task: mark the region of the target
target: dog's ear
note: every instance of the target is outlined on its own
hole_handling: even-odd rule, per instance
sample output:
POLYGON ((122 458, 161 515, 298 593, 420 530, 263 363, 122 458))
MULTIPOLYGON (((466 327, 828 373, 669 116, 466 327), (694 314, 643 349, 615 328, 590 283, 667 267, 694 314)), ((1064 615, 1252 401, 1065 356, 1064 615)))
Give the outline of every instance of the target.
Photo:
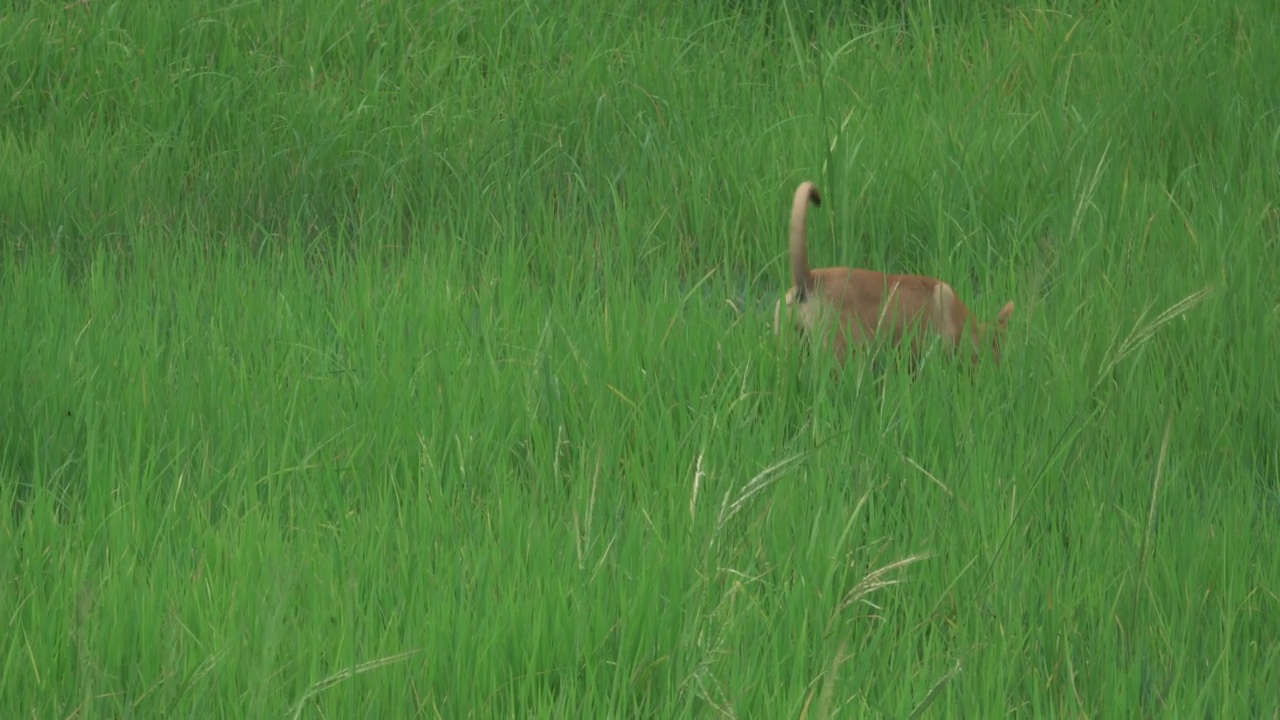
POLYGON ((1001 329, 1005 328, 1009 319, 1014 311, 1014 304, 1011 300, 1002 308, 998 314, 997 319, 998 324, 1001 329))
POLYGON ((998 312, 995 330, 991 335, 991 349, 993 354, 993 358, 997 367, 1001 362, 1001 350, 1002 338, 1007 327, 1007 323, 1014 309, 1014 304, 1011 300, 998 312))

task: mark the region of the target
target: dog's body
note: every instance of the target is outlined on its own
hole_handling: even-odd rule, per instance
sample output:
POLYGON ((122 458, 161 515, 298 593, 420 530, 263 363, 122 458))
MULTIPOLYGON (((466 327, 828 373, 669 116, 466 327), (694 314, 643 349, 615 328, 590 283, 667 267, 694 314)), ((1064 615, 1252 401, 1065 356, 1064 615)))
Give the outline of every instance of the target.
MULTIPOLYGON (((843 362, 853 348, 865 346, 877 339, 896 347, 908 343, 913 358, 919 357, 931 335, 938 337, 952 350, 959 351, 966 340, 972 345, 972 360, 977 361, 985 344, 997 364, 1000 358, 1000 341, 1014 306, 1010 301, 1001 310, 994 325, 980 324, 947 283, 926 276, 886 274, 869 270, 840 267, 810 269, 807 256, 806 221, 808 204, 821 205, 820 196, 814 184, 806 181, 799 185, 794 196, 790 222, 790 259, 794 284, 785 297, 785 307, 802 333, 813 333, 827 328, 830 321, 835 319, 833 346, 837 359, 843 362)), ((783 302, 779 301, 775 308, 775 332, 781 331, 783 302)))

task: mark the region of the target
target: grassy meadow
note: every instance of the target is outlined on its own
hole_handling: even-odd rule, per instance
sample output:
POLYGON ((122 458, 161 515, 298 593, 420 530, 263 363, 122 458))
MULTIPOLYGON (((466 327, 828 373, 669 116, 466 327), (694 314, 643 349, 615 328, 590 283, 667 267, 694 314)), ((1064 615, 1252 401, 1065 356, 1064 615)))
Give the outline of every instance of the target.
POLYGON ((1280 19, 1271 0, 919 2, 514 3, 87 1, 20 0, 0 10, 0 609, 0 717, 490 718, 1165 717, 1280 717, 1280 19), (913 379, 890 356, 856 358, 844 372, 771 331, 773 304, 789 284, 784 238, 792 189, 809 178, 824 194, 810 214, 811 262, 942 276, 984 318, 1015 300, 1003 365, 965 373, 933 356, 913 379))

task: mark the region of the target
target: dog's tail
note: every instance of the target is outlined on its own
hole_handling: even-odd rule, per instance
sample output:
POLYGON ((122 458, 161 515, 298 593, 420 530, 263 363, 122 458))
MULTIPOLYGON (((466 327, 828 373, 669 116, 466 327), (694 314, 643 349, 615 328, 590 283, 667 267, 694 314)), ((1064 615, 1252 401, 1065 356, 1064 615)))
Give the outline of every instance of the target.
POLYGON ((789 228, 790 260, 795 291, 795 302, 802 302, 813 287, 813 281, 807 257, 806 221, 808 205, 811 201, 816 207, 821 205, 820 193, 812 182, 805 181, 798 186, 794 195, 789 228))

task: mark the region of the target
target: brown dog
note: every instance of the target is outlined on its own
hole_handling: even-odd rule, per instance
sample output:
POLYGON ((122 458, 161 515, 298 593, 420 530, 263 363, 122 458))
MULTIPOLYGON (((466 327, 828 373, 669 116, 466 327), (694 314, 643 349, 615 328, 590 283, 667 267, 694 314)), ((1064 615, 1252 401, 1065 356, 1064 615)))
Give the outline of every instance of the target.
MULTIPOLYGON (((947 283, 926 276, 886 274, 869 270, 840 267, 810 269, 807 256, 806 221, 808 204, 821 205, 821 199, 815 184, 805 181, 795 191, 790 221, 790 260, 794 284, 785 297, 785 306, 801 333, 812 333, 824 329, 829 321, 835 320, 833 349, 842 364, 852 346, 866 346, 878 337, 896 347, 909 342, 912 360, 918 360, 930 335, 938 336, 950 350, 959 352, 965 339, 971 346, 971 360, 977 361, 984 346, 990 351, 995 362, 999 364, 1001 339, 1015 305, 1011 301, 1001 309, 993 325, 978 323, 947 283)), ((782 300, 775 305, 774 333, 781 331, 782 300)))

